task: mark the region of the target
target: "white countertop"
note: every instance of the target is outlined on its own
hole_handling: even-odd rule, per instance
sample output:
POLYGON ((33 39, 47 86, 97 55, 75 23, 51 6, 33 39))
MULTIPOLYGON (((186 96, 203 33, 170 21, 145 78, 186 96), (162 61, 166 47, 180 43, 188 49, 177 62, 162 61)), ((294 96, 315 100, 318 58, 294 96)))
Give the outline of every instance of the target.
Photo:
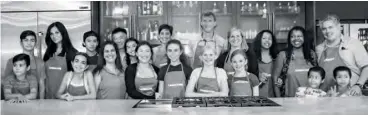
POLYGON ((249 114, 256 115, 368 115, 368 97, 355 97, 333 98, 328 97, 326 98, 317 98, 313 99, 299 98, 271 98, 271 99, 282 106, 276 107, 236 107, 230 108, 226 107, 208 108, 158 108, 131 108, 140 100, 80 100, 72 102, 68 102, 63 100, 35 100, 28 103, 22 104, 13 103, 13 105, 2 100, 1 103, 1 114, 4 115, 72 115, 142 115, 166 115, 170 114, 179 115, 251 115, 249 114))

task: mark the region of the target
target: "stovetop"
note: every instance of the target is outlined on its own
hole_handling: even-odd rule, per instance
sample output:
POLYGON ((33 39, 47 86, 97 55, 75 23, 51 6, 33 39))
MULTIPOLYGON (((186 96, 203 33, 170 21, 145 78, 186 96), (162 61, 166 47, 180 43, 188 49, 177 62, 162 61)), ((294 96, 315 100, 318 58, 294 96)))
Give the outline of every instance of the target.
POLYGON ((269 99, 265 97, 257 96, 248 96, 244 97, 180 97, 182 98, 177 97, 172 100, 150 100, 144 99, 139 101, 133 108, 167 108, 188 107, 250 107, 271 106, 280 106, 280 105, 269 99))
POLYGON ((174 98, 172 103, 172 107, 174 108, 179 107, 248 107, 267 106, 280 106, 280 105, 269 99, 265 97, 259 96, 247 96, 245 97, 192 97, 178 98, 174 98))

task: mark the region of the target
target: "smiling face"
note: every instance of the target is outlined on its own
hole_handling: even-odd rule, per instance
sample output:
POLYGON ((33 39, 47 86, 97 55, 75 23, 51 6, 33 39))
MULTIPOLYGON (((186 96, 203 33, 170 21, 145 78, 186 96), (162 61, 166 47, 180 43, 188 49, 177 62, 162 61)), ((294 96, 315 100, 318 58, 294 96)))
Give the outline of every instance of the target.
POLYGON ((104 58, 107 63, 114 63, 117 57, 117 55, 116 50, 112 44, 108 44, 106 45, 105 46, 103 51, 104 55, 104 58))
POLYGON ((272 43, 272 35, 270 33, 266 32, 264 32, 261 39, 261 47, 265 49, 269 49, 271 47, 272 43))
POLYGON ((170 60, 174 62, 179 61, 180 55, 183 53, 178 44, 172 44, 174 43, 170 44, 169 44, 167 48, 167 55, 170 60))
POLYGON ((162 29, 160 33, 159 34, 159 39, 161 43, 166 44, 168 40, 169 41, 170 40, 172 35, 171 34, 169 30, 167 29, 162 29))
POLYGON ((86 38, 85 41, 85 45, 87 50, 93 52, 94 50, 95 52, 98 45, 98 42, 97 37, 93 36, 90 36, 86 38))
POLYGON ((291 35, 291 39, 289 40, 291 40, 291 44, 296 48, 300 48, 303 44, 304 42, 304 36, 302 32, 298 30, 293 30, 291 35))
POLYGON ((55 26, 51 28, 50 32, 51 32, 50 36, 53 42, 57 44, 61 43, 62 39, 63 39, 61 34, 59 30, 58 30, 56 26, 55 26))
POLYGON ((138 58, 140 63, 148 63, 151 59, 152 53, 150 47, 147 45, 143 45, 139 47, 136 53, 137 53, 138 58))
POLYGON ((311 71, 309 76, 308 80, 310 87, 317 89, 318 89, 320 85, 322 82, 322 78, 319 72, 311 71))
POLYGON ((202 30, 204 30, 206 32, 212 32, 214 29, 216 25, 216 21, 215 21, 213 16, 203 16, 201 22, 202 30))
POLYGON ((245 66, 247 65, 247 58, 246 60, 242 54, 238 54, 234 56, 231 60, 231 64, 235 71, 240 71, 245 70, 245 66))
POLYGON ((350 81, 350 77, 348 72, 346 71, 341 71, 337 72, 336 80, 339 87, 345 87, 349 85, 350 81))
POLYGON ((79 73, 81 73, 85 71, 88 67, 87 62, 87 58, 85 56, 81 55, 76 55, 74 60, 72 61, 72 65, 74 72, 79 73))
POLYGON ((35 50, 34 49, 36 44, 36 40, 35 36, 29 35, 25 37, 26 38, 21 40, 21 44, 24 50, 29 51, 35 50))
POLYGON ((232 31, 230 35, 229 41, 231 46, 234 47, 241 47, 242 41, 242 36, 240 31, 232 31))
POLYGON ((16 76, 21 76, 26 74, 26 73, 30 68, 30 66, 27 66, 26 61, 24 60, 19 60, 21 61, 16 61, 13 65, 13 71, 16 76))
POLYGON ((113 41, 117 44, 119 49, 120 49, 124 48, 124 44, 126 39, 127 39, 127 34, 126 34, 122 32, 119 32, 115 33, 112 35, 113 41))
POLYGON ((206 48, 205 48, 202 55, 200 57, 201 60, 203 61, 204 65, 210 66, 214 65, 214 63, 216 59, 216 57, 217 57, 214 49, 206 48))
POLYGON ((340 24, 337 23, 332 20, 327 20, 328 21, 324 21, 322 24, 321 29, 324 36, 327 40, 332 41, 338 39, 341 34, 340 29, 340 24))
POLYGON ((137 43, 134 41, 130 41, 126 44, 127 46, 126 45, 127 50, 126 48, 127 53, 131 56, 136 56, 136 54, 135 50, 137 46, 137 43))

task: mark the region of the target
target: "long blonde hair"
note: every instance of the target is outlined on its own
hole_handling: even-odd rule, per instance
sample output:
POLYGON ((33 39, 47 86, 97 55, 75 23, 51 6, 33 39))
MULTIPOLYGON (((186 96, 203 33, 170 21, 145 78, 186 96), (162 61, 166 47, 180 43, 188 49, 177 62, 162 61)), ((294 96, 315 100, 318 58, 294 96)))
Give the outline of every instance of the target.
POLYGON ((232 33, 236 31, 240 31, 239 32, 241 35, 242 39, 241 48, 247 50, 249 49, 249 45, 248 47, 247 42, 245 38, 243 37, 245 36, 241 29, 240 29, 236 27, 232 27, 228 32, 227 40, 228 42, 228 48, 226 49, 230 50, 231 48, 230 40, 229 40, 232 33))

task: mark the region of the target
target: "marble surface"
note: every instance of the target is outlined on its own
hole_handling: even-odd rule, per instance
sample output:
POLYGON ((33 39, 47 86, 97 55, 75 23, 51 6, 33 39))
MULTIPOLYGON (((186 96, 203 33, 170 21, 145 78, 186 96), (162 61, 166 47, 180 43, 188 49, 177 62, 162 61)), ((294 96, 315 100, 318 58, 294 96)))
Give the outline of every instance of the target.
POLYGON ((336 98, 328 97, 326 98, 272 98, 270 99, 283 106, 277 107, 236 107, 230 108, 226 107, 210 108, 137 108, 131 108, 140 100, 80 100, 72 102, 68 102, 63 100, 35 100, 25 104, 8 103, 2 100, 1 103, 1 114, 4 115, 72 115, 142 115, 168 115, 172 114, 177 115, 249 115, 368 115, 368 97, 352 97, 336 98))

